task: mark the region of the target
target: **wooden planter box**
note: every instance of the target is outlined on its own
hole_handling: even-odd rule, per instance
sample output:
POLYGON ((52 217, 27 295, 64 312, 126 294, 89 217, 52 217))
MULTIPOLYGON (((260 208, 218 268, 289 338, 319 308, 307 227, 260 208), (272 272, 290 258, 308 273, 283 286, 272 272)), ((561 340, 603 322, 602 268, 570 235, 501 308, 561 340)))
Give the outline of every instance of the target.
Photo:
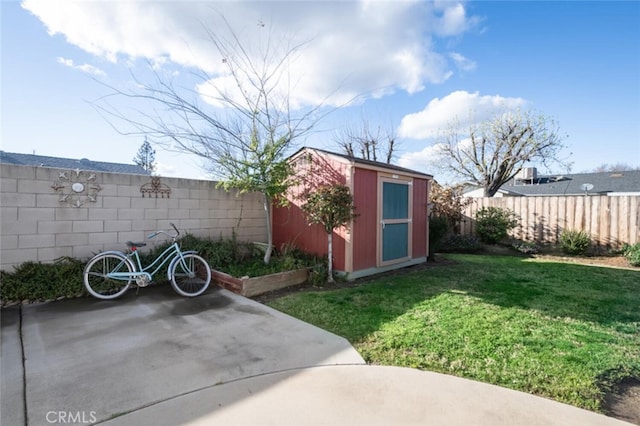
POLYGON ((304 283, 308 277, 308 269, 301 269, 251 278, 247 277, 237 278, 222 272, 212 269, 212 278, 222 287, 244 296, 252 296, 294 285, 298 285, 304 283))

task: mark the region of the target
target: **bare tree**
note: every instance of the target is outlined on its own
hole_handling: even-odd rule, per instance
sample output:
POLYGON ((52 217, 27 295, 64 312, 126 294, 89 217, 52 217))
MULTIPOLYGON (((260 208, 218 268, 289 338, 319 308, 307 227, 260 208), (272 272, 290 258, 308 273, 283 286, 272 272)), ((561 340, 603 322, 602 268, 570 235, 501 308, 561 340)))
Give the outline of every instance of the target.
POLYGON ((592 171, 596 173, 607 172, 618 172, 629 171, 640 170, 640 166, 633 166, 629 164, 621 162, 613 164, 604 163, 593 169, 592 171))
POLYGON ((225 25, 226 37, 205 27, 206 32, 213 47, 212 54, 218 56, 225 71, 214 76, 202 71, 194 75, 202 82, 197 90, 178 86, 173 75, 165 76, 152 69, 153 82, 136 81, 135 88, 125 90, 110 86, 111 93, 94 103, 98 110, 118 132, 125 134, 142 134, 157 144, 201 157, 207 160, 210 172, 221 180, 219 185, 228 190, 234 188, 242 192, 260 192, 263 196, 268 239, 264 262, 269 263, 272 251, 271 208, 274 202, 287 202, 282 195, 292 183, 292 171, 285 156, 293 147, 294 141, 310 131, 323 115, 320 111, 324 102, 314 107, 295 110, 290 103, 289 65, 305 44, 273 43, 269 29, 260 28, 268 34, 260 34, 259 47, 256 51, 245 45, 226 19, 221 17, 225 25), (113 97, 143 102, 145 106, 132 114, 126 113, 109 103, 113 97), (126 130, 112 124, 114 120, 130 128, 126 130))
POLYGON ((450 128, 439 140, 442 156, 437 162, 440 168, 466 181, 484 188, 484 196, 491 197, 498 191, 500 187, 516 176, 528 162, 538 162, 548 167, 550 163, 558 163, 564 166, 568 166, 560 157, 560 152, 564 147, 557 123, 552 119, 531 111, 516 110, 494 115, 492 119, 479 124, 472 124, 468 130, 454 123, 450 128))
POLYGON ((390 164, 397 152, 399 144, 397 135, 393 126, 371 126, 368 120, 363 118, 359 126, 353 125, 347 125, 337 132, 336 137, 336 142, 342 152, 348 156, 383 162, 390 164))

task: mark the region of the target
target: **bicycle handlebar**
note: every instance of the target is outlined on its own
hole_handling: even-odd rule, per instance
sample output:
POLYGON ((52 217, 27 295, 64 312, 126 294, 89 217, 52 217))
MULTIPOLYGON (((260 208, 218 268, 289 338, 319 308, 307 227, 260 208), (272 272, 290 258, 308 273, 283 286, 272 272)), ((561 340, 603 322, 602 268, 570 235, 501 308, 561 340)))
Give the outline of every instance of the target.
POLYGON ((165 231, 156 231, 148 235, 147 239, 151 239, 155 238, 158 234, 163 234, 173 239, 177 238, 180 234, 179 230, 176 227, 173 223, 169 223, 174 229, 177 233, 174 235, 172 235, 165 231))

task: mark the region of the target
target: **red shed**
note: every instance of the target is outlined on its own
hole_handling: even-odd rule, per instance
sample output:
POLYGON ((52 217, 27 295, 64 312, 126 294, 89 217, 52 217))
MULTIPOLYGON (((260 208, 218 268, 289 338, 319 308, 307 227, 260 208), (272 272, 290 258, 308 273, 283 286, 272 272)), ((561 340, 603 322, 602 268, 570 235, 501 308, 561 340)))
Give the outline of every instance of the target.
POLYGON ((322 255, 327 255, 327 235, 320 225, 309 225, 300 207, 304 202, 300 197, 302 193, 327 184, 344 184, 350 188, 358 217, 348 226, 335 230, 333 236, 333 265, 336 272, 344 274, 351 279, 425 262, 428 254, 428 194, 432 179, 431 175, 384 163, 355 158, 314 148, 303 148, 290 157, 300 181, 299 185, 291 189, 287 196, 290 202, 289 207, 275 207, 273 211, 273 237, 275 245, 291 244, 307 252, 322 255))

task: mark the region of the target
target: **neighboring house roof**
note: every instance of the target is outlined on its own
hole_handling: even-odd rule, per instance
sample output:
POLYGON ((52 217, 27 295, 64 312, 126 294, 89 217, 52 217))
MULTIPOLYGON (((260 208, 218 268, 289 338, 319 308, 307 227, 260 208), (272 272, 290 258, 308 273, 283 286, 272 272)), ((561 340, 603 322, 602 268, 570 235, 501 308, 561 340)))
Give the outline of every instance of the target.
POLYGON ((79 160, 75 159, 64 158, 36 155, 31 154, 11 153, 0 151, 0 163, 7 164, 30 166, 85 170, 89 171, 131 174, 149 175, 150 173, 140 166, 133 164, 126 164, 92 161, 85 158, 79 160))
POLYGON ((431 180, 433 176, 428 174, 402 167, 391 164, 354 157, 345 154, 337 153, 317 148, 303 147, 289 157, 294 158, 304 151, 314 151, 328 155, 342 158, 347 161, 367 167, 387 169, 391 171, 396 171, 401 173, 420 176, 431 180))
POLYGON ((546 196, 569 195, 585 195, 584 184, 592 184, 592 188, 585 192, 591 195, 623 195, 640 194, 640 169, 631 171, 571 174, 559 175, 539 176, 531 181, 513 180, 508 184, 502 186, 499 191, 506 196, 546 196))

